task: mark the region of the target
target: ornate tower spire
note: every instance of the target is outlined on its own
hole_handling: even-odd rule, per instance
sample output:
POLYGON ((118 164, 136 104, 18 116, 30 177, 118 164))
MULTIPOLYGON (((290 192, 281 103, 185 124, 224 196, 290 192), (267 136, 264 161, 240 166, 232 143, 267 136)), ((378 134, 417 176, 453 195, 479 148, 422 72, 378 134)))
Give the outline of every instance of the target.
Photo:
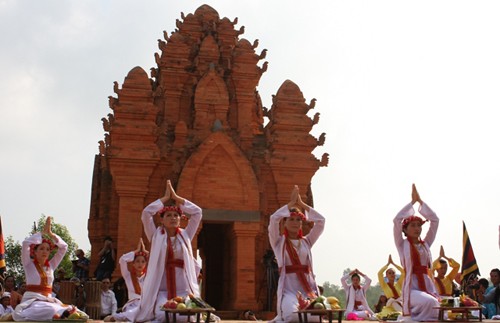
POLYGON ((159 52, 154 55, 156 65, 150 69, 150 79, 142 68, 136 66, 127 75, 121 89, 116 81, 114 89, 116 97, 110 96, 109 101, 113 113, 102 119, 105 133, 95 160, 89 227, 89 236, 92 246, 92 264, 96 264, 103 237, 110 234, 116 241, 119 255, 135 248, 135 242, 142 234, 140 215, 143 208, 164 193, 165 181, 170 179, 178 193, 203 208, 203 223, 193 242, 193 250, 203 261, 203 297, 218 310, 241 310, 257 306, 263 310, 263 303, 257 303, 267 296, 261 285, 267 276, 261 262, 269 248, 267 229, 270 214, 288 201, 290 189, 296 184, 302 187, 308 201, 312 206, 311 180, 318 168, 327 164, 327 154, 320 162, 311 152, 324 141, 324 133, 318 140, 309 133, 319 120, 319 113, 311 119, 307 114, 316 101, 306 104, 301 90, 292 81, 285 81, 274 97, 271 109, 266 112, 257 89, 261 77, 267 68, 266 49, 257 51, 258 40, 251 42, 241 37, 245 27, 236 28, 237 19, 220 18, 218 13, 208 5, 202 5, 193 14, 183 15, 176 22, 177 28, 169 35, 166 31, 158 42, 159 52), (264 128, 266 115, 270 121, 264 128))
POLYGON ((270 121, 266 127, 267 142, 269 142, 268 161, 275 177, 276 182, 283 187, 278 187, 278 191, 282 196, 284 202, 288 197, 287 189, 296 184, 302 187, 308 187, 311 179, 320 166, 325 166, 311 152, 318 146, 323 145, 325 138, 324 132, 318 140, 310 134, 313 126, 319 119, 319 114, 316 114, 314 120, 307 116, 308 111, 314 107, 315 99, 311 100, 311 104, 306 104, 302 93, 298 86, 290 80, 286 80, 281 86, 276 94, 273 98, 273 104, 268 114, 270 121))

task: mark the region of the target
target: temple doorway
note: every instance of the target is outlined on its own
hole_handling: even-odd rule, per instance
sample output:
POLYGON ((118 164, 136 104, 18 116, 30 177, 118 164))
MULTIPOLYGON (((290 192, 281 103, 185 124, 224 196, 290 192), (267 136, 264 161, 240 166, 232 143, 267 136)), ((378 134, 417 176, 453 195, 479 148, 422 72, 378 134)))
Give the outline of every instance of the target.
POLYGON ((219 310, 227 310, 230 302, 229 298, 233 279, 230 273, 231 243, 229 239, 232 228, 232 223, 208 223, 204 222, 201 230, 198 236, 198 246, 199 252, 202 262, 202 275, 201 292, 202 296, 210 305, 219 310))

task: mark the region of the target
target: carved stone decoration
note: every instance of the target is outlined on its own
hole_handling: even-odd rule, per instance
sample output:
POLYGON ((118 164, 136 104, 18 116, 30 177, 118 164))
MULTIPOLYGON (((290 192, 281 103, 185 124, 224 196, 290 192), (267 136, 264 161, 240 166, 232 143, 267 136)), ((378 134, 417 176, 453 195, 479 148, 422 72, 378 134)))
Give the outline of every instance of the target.
MULTIPOLYGON (((267 228, 270 214, 288 202, 290 192, 294 184, 300 185, 303 199, 313 206, 313 196, 310 183, 319 167, 328 165, 328 154, 324 154, 319 161, 311 152, 325 141, 325 133, 317 139, 310 134, 313 126, 319 123, 319 112, 311 119, 307 114, 316 104, 315 98, 308 105, 298 86, 287 79, 272 98, 271 109, 263 107, 257 86, 269 63, 262 61, 268 51, 257 49, 259 42, 240 38, 245 28, 237 26, 237 18, 220 18, 218 12, 208 5, 202 5, 193 13, 181 14, 172 33, 163 32, 163 40, 158 40, 159 53, 154 53, 156 66, 149 68, 150 78, 142 67, 132 67, 121 86, 116 81, 113 86, 115 96, 109 96, 109 107, 113 111, 103 118, 104 140, 99 141, 99 150, 95 158, 89 221, 89 236, 92 247, 91 272, 95 269, 103 238, 109 234, 116 242, 118 256, 135 248, 140 236, 146 241, 140 220, 142 209, 164 193, 166 179, 170 179, 179 195, 191 200, 203 209, 203 222, 193 242, 194 255, 202 259, 203 267, 202 298, 219 310, 266 309, 266 273, 261 261, 270 248, 267 236, 267 228)), ((120 274, 116 269, 114 278, 120 274)))
POLYGON ((199 72, 204 74, 208 70, 210 66, 218 65, 220 57, 219 47, 216 41, 212 35, 208 35, 208 36, 204 38, 200 46, 197 58, 197 68, 199 72))
POLYGON ((209 129, 216 119, 220 120, 223 125, 226 123, 229 104, 229 97, 225 82, 215 71, 212 67, 208 72, 199 82, 196 87, 194 104, 195 106, 195 116, 194 129, 201 131, 209 129))

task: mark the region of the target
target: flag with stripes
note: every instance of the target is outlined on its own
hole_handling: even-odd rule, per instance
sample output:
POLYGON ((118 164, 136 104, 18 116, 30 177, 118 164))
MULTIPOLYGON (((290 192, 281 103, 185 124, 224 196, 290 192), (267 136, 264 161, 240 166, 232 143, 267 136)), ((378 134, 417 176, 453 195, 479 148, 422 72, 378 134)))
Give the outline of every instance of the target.
POLYGON ((462 271, 461 275, 462 287, 467 286, 470 281, 480 275, 479 269, 476 260, 471 243, 466 227, 463 221, 463 246, 462 267, 462 271))

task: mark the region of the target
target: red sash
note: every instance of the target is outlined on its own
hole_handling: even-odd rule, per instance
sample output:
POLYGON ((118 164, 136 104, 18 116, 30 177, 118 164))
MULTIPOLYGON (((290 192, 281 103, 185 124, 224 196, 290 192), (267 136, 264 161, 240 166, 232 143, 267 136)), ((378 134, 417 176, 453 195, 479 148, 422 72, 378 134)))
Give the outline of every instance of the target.
POLYGON ((358 309, 362 304, 362 302, 360 301, 355 301, 354 304, 354 310, 358 310, 358 309))
MULTIPOLYGON (((40 286, 47 286, 52 287, 48 285, 48 280, 46 274, 46 273, 42 267, 36 259, 33 261, 37 271, 40 276, 40 286)), ((37 285, 32 285, 35 286, 37 285)))
POLYGON ((307 281, 306 274, 310 272, 309 266, 303 265, 301 263, 297 253, 290 240, 286 238, 285 243, 286 250, 292 263, 292 266, 284 266, 288 274, 288 268, 293 271, 296 275, 305 293, 310 297, 316 297, 316 295, 309 285, 307 281))
POLYGON ((176 295, 176 273, 175 269, 176 267, 180 268, 184 268, 184 260, 180 259, 167 259, 166 266, 167 280, 167 284, 168 298, 171 299, 178 295, 176 295))
POLYGON ((26 289, 27 291, 41 294, 47 297, 51 295, 52 291, 52 287, 48 286, 36 285, 26 285, 26 289))
POLYGON ((439 295, 442 295, 451 296, 451 294, 447 294, 446 291, 446 289, 441 279, 437 277, 435 277, 435 281, 439 290, 439 295))
POLYGON ((288 265, 290 266, 285 266, 286 272, 287 274, 292 273, 302 273, 307 274, 310 272, 309 267, 310 266, 304 265, 288 265))
POLYGON ((387 284, 391 290, 393 294, 393 298, 395 299, 399 298, 399 294, 396 289, 394 285, 394 283, 392 283, 388 282, 387 284))
POLYGON ((170 237, 167 237, 167 255, 165 267, 168 297, 168 299, 173 299, 176 295, 176 276, 175 269, 176 267, 183 268, 184 266, 184 261, 181 259, 175 259, 174 257, 173 248, 170 237))
POLYGON ((420 255, 415 245, 410 241, 409 240, 410 245, 411 257, 413 265, 412 270, 413 274, 416 275, 418 283, 418 287, 420 291, 428 292, 426 288, 424 277, 424 275, 428 273, 428 269, 426 266, 422 266, 421 263, 420 259, 420 255))

